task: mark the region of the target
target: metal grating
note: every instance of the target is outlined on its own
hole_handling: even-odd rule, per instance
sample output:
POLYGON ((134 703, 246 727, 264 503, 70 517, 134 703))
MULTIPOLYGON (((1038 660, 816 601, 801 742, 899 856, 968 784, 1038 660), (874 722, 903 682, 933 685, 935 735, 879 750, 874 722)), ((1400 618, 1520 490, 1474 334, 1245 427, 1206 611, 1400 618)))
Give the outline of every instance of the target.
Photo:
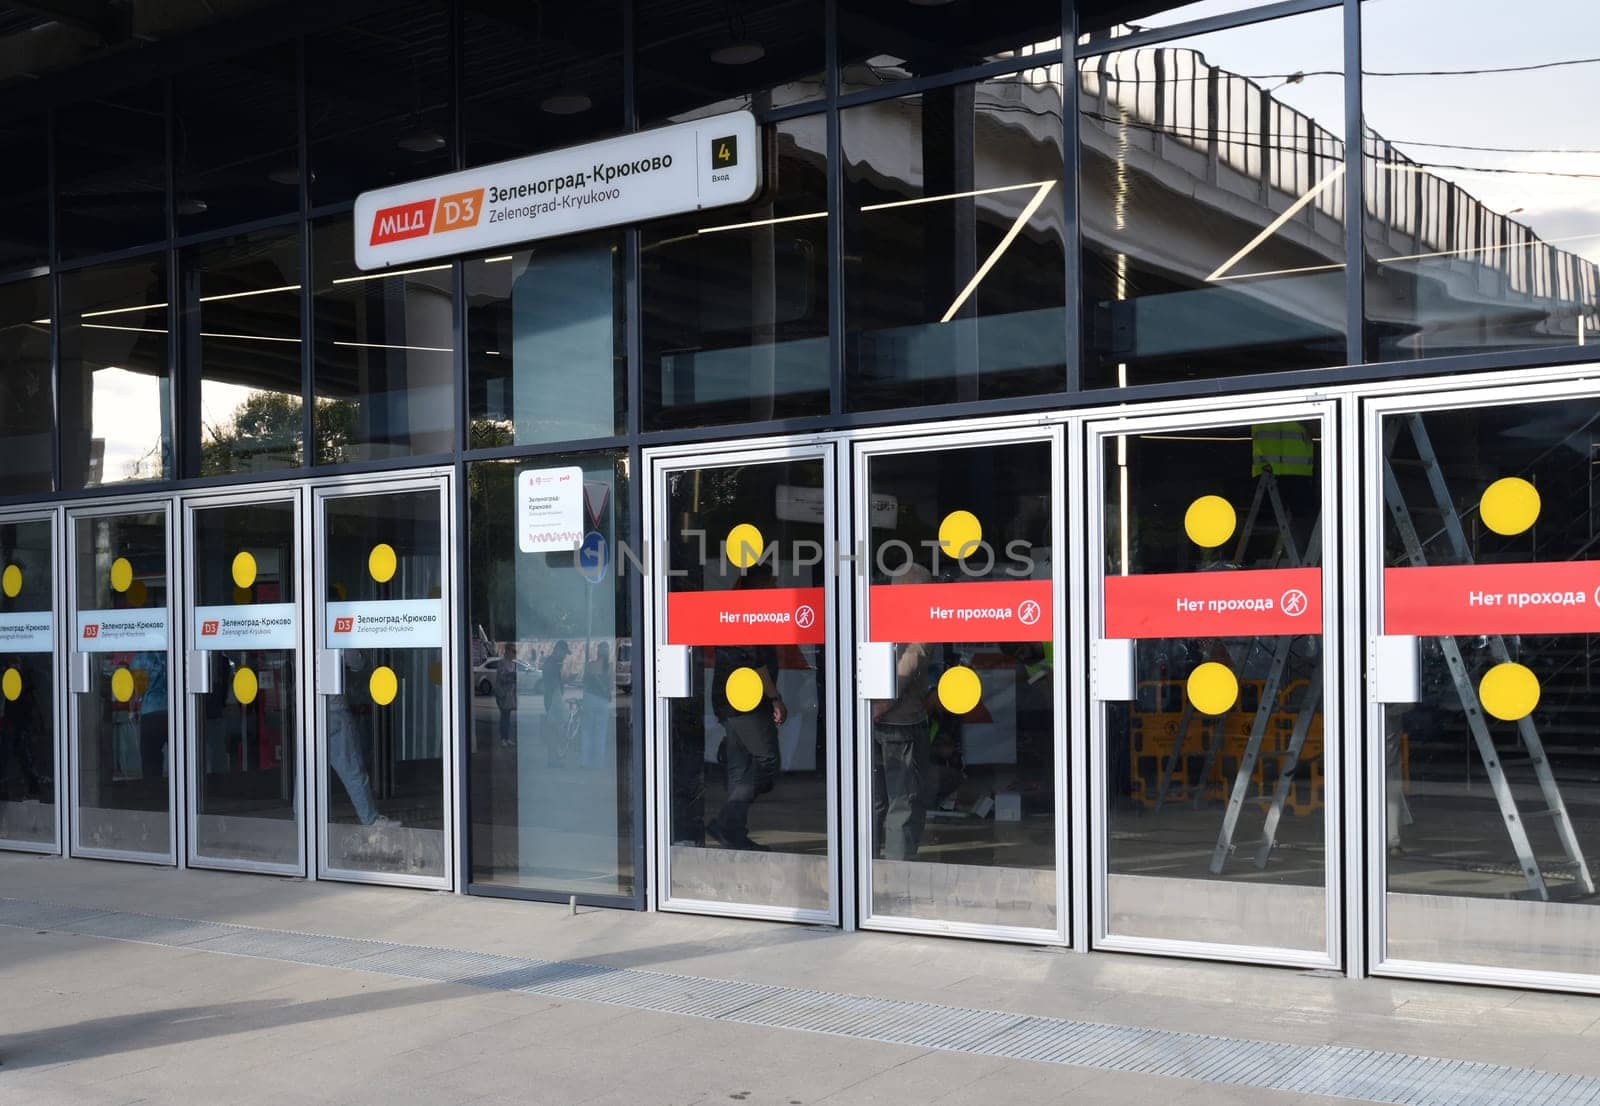
POLYGON ((1536 1101, 1549 1106, 1600 1106, 1600 1082, 1597 1078, 1477 1062, 1339 1046, 1278 1043, 921 1003, 572 962, 554 962, 503 955, 276 930, 0 898, 0 925, 366 972, 918 1047, 1352 1099, 1408 1106, 1505 1106, 1536 1101))

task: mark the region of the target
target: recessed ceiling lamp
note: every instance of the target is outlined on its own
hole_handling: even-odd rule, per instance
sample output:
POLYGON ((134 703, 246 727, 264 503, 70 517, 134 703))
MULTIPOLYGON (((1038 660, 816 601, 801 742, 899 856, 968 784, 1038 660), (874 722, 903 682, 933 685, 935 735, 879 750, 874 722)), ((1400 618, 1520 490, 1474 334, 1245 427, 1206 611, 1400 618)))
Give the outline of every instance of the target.
POLYGON ((751 41, 735 43, 712 50, 709 54, 710 60, 714 63, 727 66, 738 66, 751 64, 760 60, 766 56, 765 48, 758 43, 751 41))
POLYGON ((202 199, 196 198, 184 198, 177 203, 176 212, 182 216, 196 216, 208 212, 208 203, 202 199))
POLYGON ((407 132, 398 139, 396 144, 400 149, 419 154, 430 153, 443 148, 446 144, 445 138, 435 130, 424 128, 417 128, 407 132))
POLYGON ((569 90, 559 92, 545 98, 540 105, 542 111, 554 115, 573 115, 588 111, 592 106, 592 99, 582 91, 569 90))

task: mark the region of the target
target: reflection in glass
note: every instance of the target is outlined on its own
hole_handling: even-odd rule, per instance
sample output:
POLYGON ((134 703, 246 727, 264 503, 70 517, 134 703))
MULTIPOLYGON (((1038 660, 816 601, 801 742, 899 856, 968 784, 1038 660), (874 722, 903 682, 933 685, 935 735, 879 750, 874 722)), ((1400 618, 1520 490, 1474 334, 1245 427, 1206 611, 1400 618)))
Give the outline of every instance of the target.
POLYGON ((318 223, 313 229, 314 313, 315 459, 321 465, 439 453, 452 448, 456 423, 453 378, 454 326, 451 263, 424 265, 399 276, 360 272, 353 263, 353 234, 347 216, 318 223))
POLYGON ((647 426, 654 428, 823 414, 828 410, 828 324, 826 135, 824 118, 817 116, 779 123, 771 129, 775 148, 767 194, 759 204, 744 208, 722 208, 650 224, 642 230, 641 283, 647 426))
POLYGON ((166 235, 166 126, 163 85, 156 83, 132 89, 119 89, 112 99, 82 101, 59 110, 55 134, 56 225, 59 253, 64 257, 84 257, 159 241, 166 235))
POLYGON ((908 79, 934 77, 954 70, 1060 50, 1063 6, 1054 0, 1015 0, 999 5, 963 2, 887 4, 870 0, 842 0, 838 10, 842 93, 861 91, 908 79))
POLYGON ((352 199, 362 191, 442 173, 451 170, 451 105, 450 14, 447 4, 431 1, 394 7, 366 19, 309 35, 306 40, 307 90, 312 203, 319 205, 352 199))
POLYGON ((626 395, 626 305, 621 233, 604 232, 580 237, 569 236, 534 249, 467 261, 462 268, 466 293, 471 448, 611 436, 623 430, 626 395))
POLYGON ((1507 20, 1503 6, 1482 0, 1389 0, 1362 4, 1367 360, 1384 361, 1482 351, 1585 345, 1600 324, 1600 205, 1593 185, 1600 174, 1600 130, 1592 107, 1600 93, 1600 25, 1589 0, 1531 0, 1507 20), (1493 27, 1493 34, 1438 33, 1444 27, 1493 27))
MULTIPOLYGON (((1133 641, 1137 699, 1105 705, 1107 928, 1111 935, 1315 951, 1325 950, 1326 831, 1321 622, 1298 634, 1196 634, 1141 637, 1133 641)), ((1289 590, 1275 575, 1270 585, 1249 582, 1255 572, 1321 564, 1321 427, 1314 419, 1115 436, 1104 441, 1107 619, 1113 619, 1114 583, 1156 581, 1164 574, 1198 574, 1191 588, 1268 588, 1276 601, 1289 590), (1212 573, 1238 576, 1238 584, 1206 582, 1212 573)), ((1165 616, 1155 630, 1182 630, 1165 616)))
POLYGON ((822 98, 825 48, 823 13, 814 0, 744 0, 738 4, 687 6, 676 0, 636 0, 636 44, 639 112, 644 125, 678 121, 747 108, 759 112, 822 98))
POLYGON ((1065 386, 1065 222, 1060 184, 1062 92, 1058 65, 846 109, 840 116, 844 177, 844 259, 847 407, 863 410, 1051 392, 1065 386))
POLYGON ((300 839, 298 811, 298 653, 293 641, 300 625, 296 614, 268 607, 298 600, 295 566, 298 549, 293 502, 280 501, 197 510, 192 516, 194 590, 189 602, 207 611, 196 611, 190 641, 209 667, 210 691, 195 698, 193 717, 194 854, 198 859, 298 868, 300 839), (288 629, 272 631, 272 638, 290 638, 273 648, 239 648, 241 632, 219 624, 230 618, 288 620, 288 629))
POLYGON ((51 522, 41 520, 0 524, 0 612, 7 628, 0 649, 0 841, 52 845, 56 842, 55 673, 53 642, 52 626, 54 554, 51 522), (39 617, 21 617, 30 611, 39 617))
POLYGON ((622 22, 620 0, 597 0, 579 5, 507 5, 491 0, 467 0, 462 11, 461 118, 467 165, 479 165, 593 140, 623 129, 622 22))
POLYGON ((1600 403, 1588 398, 1384 417, 1384 632, 1421 633, 1417 701, 1386 707, 1383 743, 1386 785, 1386 954, 1389 958, 1597 975, 1595 865, 1600 858, 1600 793, 1594 785, 1600 745, 1592 720, 1600 706, 1596 685, 1600 636, 1593 633, 1592 583, 1582 586, 1582 605, 1562 607, 1553 627, 1545 604, 1470 606, 1457 634, 1440 637, 1438 626, 1399 626, 1396 605, 1420 589, 1444 599, 1463 585, 1435 582, 1442 566, 1483 565, 1464 584, 1487 593, 1527 589, 1530 600, 1573 571, 1592 578, 1600 568, 1600 502, 1595 463, 1600 457, 1600 403), (1502 665, 1520 665, 1531 677, 1537 698, 1532 707, 1507 711, 1484 678, 1502 665), (1526 482, 1509 505, 1489 490, 1505 479, 1526 482), (1419 579, 1394 578, 1415 570, 1419 579))
POLYGON ((60 278, 62 304, 59 377, 62 447, 62 487, 69 490, 128 481, 166 478, 172 474, 171 404, 168 386, 168 297, 164 256, 153 257, 69 272, 60 278))
POLYGON ((0 472, 5 472, 7 489, 12 494, 47 492, 53 489, 54 405, 50 327, 50 282, 46 277, 0 285, 0 363, 6 370, 0 377, 0 472))
MULTIPOLYGON (((443 689, 443 581, 440 492, 433 490, 333 498, 323 501, 327 604, 363 604, 361 615, 433 614, 438 635, 423 635, 400 644, 342 647, 324 624, 320 640, 337 651, 342 668, 342 693, 322 695, 325 862, 331 871, 442 879, 446 871, 444 810, 445 700, 443 689), (399 609, 379 604, 416 600, 420 607, 399 609)), ((333 623, 343 610, 354 620, 356 610, 333 607, 326 622, 333 623)))
POLYGON ((824 467, 820 459, 671 472, 667 478, 668 562, 667 640, 690 644, 693 696, 669 701, 671 859, 669 894, 679 899, 826 911, 832 901, 829 871, 828 725, 823 681, 827 661, 820 634, 798 634, 792 642, 753 641, 734 627, 700 623, 679 605, 702 596, 727 596, 723 603, 762 602, 754 593, 774 589, 819 589, 809 599, 819 609, 827 568, 818 552, 831 548, 823 523, 824 467), (734 560, 755 562, 742 569, 734 560))
POLYGON ((617 571, 616 551, 627 538, 629 487, 625 457, 611 453, 543 457, 537 462, 479 462, 468 468, 471 573, 472 727, 469 747, 472 880, 477 883, 622 897, 634 893, 630 727, 635 687, 627 570, 617 571), (515 485, 521 472, 580 467, 591 539, 585 550, 520 551, 516 530, 515 485))
POLYGON ((1047 442, 871 457, 869 473, 872 573, 868 608, 882 608, 901 587, 925 591, 930 606, 951 602, 949 585, 968 586, 960 602, 976 607, 1012 609, 1034 601, 1040 641, 906 640, 880 612, 871 616, 872 639, 896 641, 898 697, 871 703, 873 845, 871 910, 875 915, 1055 930, 1057 919, 1054 657, 1050 626, 1052 563, 1051 449, 1047 442), (976 679, 978 694, 970 706, 960 700, 960 678, 976 679), (1041 581, 1045 586, 1019 600, 1018 583, 1041 581), (971 520, 964 532, 950 529, 962 518, 971 520))
POLYGON ((76 714, 76 844, 89 849, 166 857, 172 849, 169 778, 176 768, 170 742, 170 634, 167 625, 168 581, 167 514, 158 512, 73 518, 74 610, 85 624, 83 631, 74 625, 74 648, 89 654, 88 691, 71 697, 76 714), (113 635, 106 624, 110 619, 154 625, 113 635), (91 623, 98 628, 93 636, 85 632, 91 623))
POLYGON ((247 236, 185 253, 185 322, 190 338, 184 349, 198 353, 200 386, 200 475, 269 471, 302 464, 302 375, 298 236, 270 233, 247 236))
POLYGON ((1346 361, 1342 16, 1331 9, 1133 50, 1122 50, 1080 60, 1080 182, 1086 387, 1109 387, 1337 365, 1346 361))
POLYGON ((1187 22, 1244 12, 1270 2, 1270 0, 1133 0, 1117 4, 1107 13, 1105 9, 1095 10, 1080 6, 1079 16, 1080 44, 1121 37, 1140 31, 1168 27, 1187 22))

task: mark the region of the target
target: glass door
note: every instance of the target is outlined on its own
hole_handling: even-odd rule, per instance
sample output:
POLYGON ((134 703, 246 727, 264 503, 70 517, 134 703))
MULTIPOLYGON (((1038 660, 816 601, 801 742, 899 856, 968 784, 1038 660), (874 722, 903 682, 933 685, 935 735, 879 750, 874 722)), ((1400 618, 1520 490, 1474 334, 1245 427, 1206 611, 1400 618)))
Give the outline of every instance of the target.
POLYGON ((301 662, 301 521, 300 492, 263 490, 249 496, 186 501, 184 510, 188 590, 185 597, 187 746, 188 752, 188 862, 198 866, 305 874, 301 776, 303 666, 301 662))
POLYGON ((450 887, 453 870, 454 680, 451 661, 452 539, 447 477, 317 489, 315 498, 317 754, 319 875, 332 878, 433 887, 450 887))
POLYGON ((836 644, 828 629, 836 592, 833 452, 829 446, 811 446, 652 462, 654 551, 661 568, 654 573, 655 693, 653 740, 657 783, 658 901, 661 908, 835 924, 839 921, 836 773, 831 680, 836 644))
POLYGON ((1106 948, 1331 967, 1339 961, 1338 665, 1335 542, 1334 422, 1330 405, 1272 407, 1219 419, 1214 412, 1088 424, 1091 519, 1092 749, 1096 758, 1093 808, 1096 945, 1106 948))
POLYGON ((1595 886, 1600 847, 1600 407, 1591 386, 1564 385, 1377 400, 1366 407, 1368 575, 1371 668, 1368 681, 1369 853, 1378 972, 1600 991, 1600 897, 1595 886))
POLYGON ((856 585, 859 620, 854 718, 860 900, 862 925, 877 928, 1059 942, 1067 939, 1066 641, 1062 581, 1064 459, 1059 431, 1031 429, 858 445, 855 458, 856 585))
POLYGON ((57 765, 58 672, 57 579, 57 514, 7 516, 0 520, 0 848, 57 853, 60 848, 61 773, 57 765))
POLYGON ((72 786, 72 852, 76 855, 172 864, 175 860, 175 778, 180 770, 171 709, 171 605, 169 556, 172 544, 170 504, 162 501, 68 512, 71 640, 69 665, 72 786))

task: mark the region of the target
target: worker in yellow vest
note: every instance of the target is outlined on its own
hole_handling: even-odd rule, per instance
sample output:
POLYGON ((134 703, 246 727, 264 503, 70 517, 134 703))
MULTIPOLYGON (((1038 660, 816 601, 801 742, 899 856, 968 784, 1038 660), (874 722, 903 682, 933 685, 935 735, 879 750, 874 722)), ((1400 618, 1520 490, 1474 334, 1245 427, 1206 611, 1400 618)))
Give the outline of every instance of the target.
POLYGON ((1298 476, 1311 477, 1314 473, 1315 445, 1307 428, 1301 422, 1287 421, 1253 424, 1251 430, 1252 452, 1252 477, 1258 477, 1269 470, 1275 477, 1298 476))

